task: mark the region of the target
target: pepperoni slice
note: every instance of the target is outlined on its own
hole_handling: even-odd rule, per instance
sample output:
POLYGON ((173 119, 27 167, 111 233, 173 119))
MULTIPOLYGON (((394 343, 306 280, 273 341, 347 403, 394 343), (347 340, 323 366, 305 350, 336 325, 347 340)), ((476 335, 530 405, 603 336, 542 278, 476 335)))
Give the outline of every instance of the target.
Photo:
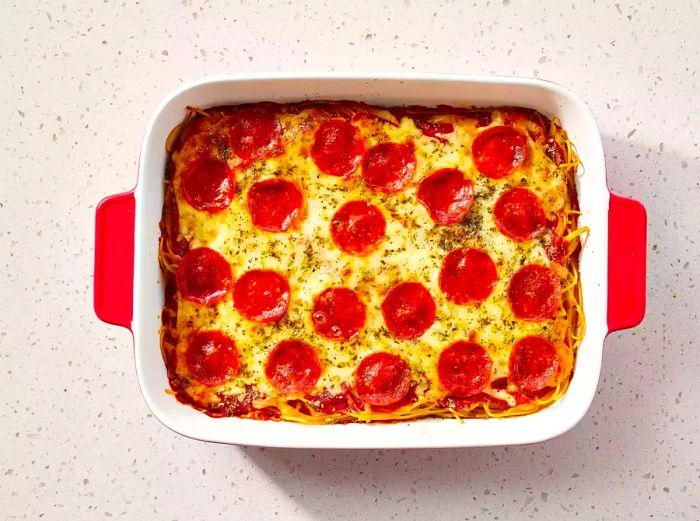
POLYGON ((508 299, 514 314, 519 318, 531 321, 540 321, 551 318, 557 311, 561 304, 561 287, 559 278, 550 268, 540 265, 526 265, 512 276, 508 289, 508 299))
POLYGON ((425 206, 434 222, 440 225, 449 225, 460 221, 465 217, 472 205, 474 198, 474 191, 473 184, 470 180, 466 179, 460 170, 447 168, 436 171, 425 178, 420 182, 417 192, 417 198, 425 206))
POLYGON ((486 299, 492 292, 498 278, 496 266, 488 254, 480 249, 470 248, 458 248, 451 251, 444 259, 439 277, 439 284, 440 288, 449 300, 459 305, 465 305, 476 304, 486 299))
POLYGON ((244 160, 251 161, 271 156, 282 151, 282 127, 276 116, 270 110, 259 107, 243 108, 235 113, 232 117, 229 133, 231 147, 237 156, 244 160))
POLYGON ((235 195, 235 182, 234 173, 225 162, 210 158, 199 158, 189 163, 185 168, 180 177, 180 191, 183 197, 190 205, 198 210, 214 213, 224 210, 229 206, 235 195))
POLYGON ((242 316, 249 320, 264 324, 276 322, 286 314, 290 298, 290 287, 286 277, 274 271, 255 269, 247 272, 236 281, 233 291, 234 306, 242 316))
POLYGON ((321 365, 317 354, 313 347, 303 341, 289 338, 278 343, 269 354, 265 369, 265 373, 268 380, 277 390, 283 393, 296 393, 311 390, 316 384, 321 374, 321 365))
POLYGON ((557 234, 555 230, 550 230, 550 239, 548 244, 546 244, 545 249, 547 256, 551 261, 563 264, 568 249, 567 244, 560 235, 557 234))
POLYGON ((519 166, 524 163, 528 151, 526 136, 509 126, 496 126, 488 129, 478 135, 474 140, 472 146, 472 154, 476 168, 483 174, 495 180, 506 176, 519 166))
POLYGON ((520 340, 514 345, 509 358, 510 379, 521 390, 527 392, 535 392, 547 387, 559 366, 559 359, 555 348, 549 341, 537 336, 529 336, 520 340))
POLYGON ((230 337, 219 331, 202 331, 196 333, 189 339, 185 354, 185 360, 189 373, 198 381, 208 386, 219 385, 231 380, 238 374, 240 364, 237 350, 234 342, 230 337))
POLYGON ((412 376, 408 364, 401 357, 385 352, 378 352, 369 355, 362 360, 355 373, 355 390, 358 395, 366 404, 378 406, 386 406, 399 401, 407 394, 411 386, 412 376))
POLYGON ((364 326, 366 317, 366 309, 356 292, 344 287, 333 287, 325 290, 315 298, 312 314, 312 322, 317 332, 322 336, 329 339, 346 341, 355 337, 364 326))
POLYGON ((462 397, 469 397, 481 392, 489 380, 492 362, 486 350, 479 343, 464 341, 458 341, 446 348, 440 355, 437 367, 439 380, 445 389, 455 396, 462 397))
POLYGON ((417 282, 402 282, 391 288, 383 300, 381 308, 385 323, 390 333, 395 337, 403 339, 414 339, 423 335, 435 320, 436 312, 435 302, 427 289, 421 284, 417 282))
POLYGON ((554 162, 557 166, 565 162, 565 157, 564 152, 560 145, 555 141, 553 137, 549 137, 546 141, 544 148, 546 156, 554 162))
POLYGON ((345 177, 351 174, 358 167, 364 151, 364 145, 358 129, 344 119, 332 119, 322 123, 316 131, 314 137, 314 142, 311 149, 311 156, 315 163, 321 171, 332 176, 345 177))
POLYGON ((526 188, 517 187, 509 190, 500 196, 494 206, 493 212, 496 225, 503 234, 518 241, 524 241, 534 238, 544 230, 547 223, 545 214, 539 199, 533 192, 526 188))
POLYGON ((300 216, 303 203, 303 196, 301 190, 292 182, 281 179, 268 179, 255 183, 248 192, 247 204, 254 226, 263 230, 274 232, 283 232, 287 230, 297 221, 300 216))
POLYGON ((421 130, 424 135, 435 138, 442 142, 447 143, 446 139, 437 134, 449 134, 454 131, 454 127, 452 123, 446 122, 435 122, 419 119, 414 119, 416 126, 421 130))
POLYGON ((415 146, 411 141, 404 143, 386 142, 373 146, 365 155, 362 166, 362 174, 366 184, 372 191, 384 193, 391 193, 400 191, 410 182, 416 169, 415 146))
POLYGON ((232 285, 232 275, 230 266, 223 256, 210 248, 203 247, 190 250, 180 261, 176 273, 176 285, 181 294, 185 299, 208 306, 213 306, 225 298, 232 285))
POLYGON ((380 210, 375 206, 365 201, 349 201, 336 211, 331 221, 331 236, 338 247, 348 254, 361 256, 366 255, 375 250, 384 237, 386 229, 386 222, 380 210))
POLYGON ((500 111, 504 124, 509 125, 520 124, 522 129, 526 130, 535 141, 542 139, 546 135, 546 130, 543 122, 536 111, 529 109, 514 107, 504 111, 500 111))

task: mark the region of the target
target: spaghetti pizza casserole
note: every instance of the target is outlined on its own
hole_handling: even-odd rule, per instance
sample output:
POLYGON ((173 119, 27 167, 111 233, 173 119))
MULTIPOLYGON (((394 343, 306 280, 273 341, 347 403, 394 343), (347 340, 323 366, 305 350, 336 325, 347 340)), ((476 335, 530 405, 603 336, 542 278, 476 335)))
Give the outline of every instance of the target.
POLYGON ((533 413, 558 399, 567 389, 584 326, 577 263, 581 243, 575 182, 579 159, 560 124, 532 110, 512 107, 481 109, 407 107, 381 108, 353 102, 307 102, 292 104, 264 103, 201 109, 189 108, 184 122, 169 135, 159 259, 165 282, 165 302, 162 314, 161 348, 175 397, 209 415, 281 420, 314 424, 362 421, 396 421, 427 417, 491 417, 533 413))

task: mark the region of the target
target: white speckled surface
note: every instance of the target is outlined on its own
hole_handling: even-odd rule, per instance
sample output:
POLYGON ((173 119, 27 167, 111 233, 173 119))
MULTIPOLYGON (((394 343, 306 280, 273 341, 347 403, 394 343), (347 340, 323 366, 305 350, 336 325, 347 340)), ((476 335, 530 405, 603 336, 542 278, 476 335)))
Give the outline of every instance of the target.
POLYGON ((698 70, 700 66, 697 5, 691 1, 595 3, 500 1, 481 3, 447 1, 232 3, 198 2, 3 2, 0 6, 0 115, 0 301, 0 516, 4 519, 302 519, 528 519, 700 519, 700 334, 697 254, 700 222, 698 70), (474 450, 326 452, 240 448, 194 442, 169 432, 149 415, 136 383, 129 332, 99 323, 92 313, 93 210, 99 198, 134 186, 139 146, 147 118, 164 95, 184 82, 206 75, 255 71, 329 69, 515 74, 550 79, 572 88, 589 103, 602 129, 612 189, 645 202, 649 216, 649 300, 646 320, 639 328, 608 337, 598 395, 587 417, 572 431, 555 440, 534 446, 474 450))

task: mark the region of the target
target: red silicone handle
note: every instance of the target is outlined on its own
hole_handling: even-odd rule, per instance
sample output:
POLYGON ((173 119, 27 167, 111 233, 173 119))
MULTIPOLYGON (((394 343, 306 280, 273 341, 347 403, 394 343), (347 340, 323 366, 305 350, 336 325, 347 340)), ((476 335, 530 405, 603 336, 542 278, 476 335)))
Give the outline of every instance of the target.
POLYGON ((646 301, 646 235, 647 221, 646 210, 640 202, 610 193, 608 251, 608 328, 610 332, 637 326, 644 318, 646 301))
POLYGON ((94 308, 98 317, 105 322, 129 328, 132 322, 133 304, 134 238, 135 201, 133 191, 107 197, 98 204, 96 211, 94 289, 94 308))

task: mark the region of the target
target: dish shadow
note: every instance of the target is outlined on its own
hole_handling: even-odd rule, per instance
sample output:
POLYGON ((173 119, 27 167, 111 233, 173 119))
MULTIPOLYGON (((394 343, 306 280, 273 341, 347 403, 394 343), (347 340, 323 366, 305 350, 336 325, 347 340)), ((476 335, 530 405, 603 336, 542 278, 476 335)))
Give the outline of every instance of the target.
MULTIPOLYGON (((678 346, 665 341, 659 346, 662 331, 683 327, 682 318, 673 316, 672 311, 680 305, 699 304, 694 294, 683 295, 682 300, 652 288, 648 292, 646 320, 636 329, 611 335, 606 342, 601 377, 595 399, 586 417, 572 430, 556 439, 533 445, 489 448, 388 450, 310 450, 243 447, 238 449, 268 475, 281 491, 301 506, 314 519, 337 518, 340 512, 347 518, 367 519, 414 516, 424 518, 429 516, 471 518, 476 514, 498 515, 518 510, 524 514, 552 509, 560 514, 572 506, 572 494, 594 506, 605 495, 625 494, 634 499, 634 487, 620 488, 620 482, 649 478, 642 466, 666 439, 666 425, 658 412, 668 405, 669 384, 682 376, 683 364, 668 364, 678 346), (659 378, 659 369, 663 366, 664 378, 659 378), (648 382, 656 382, 654 390, 649 388, 648 382)), ((663 223, 665 208, 673 207, 691 203, 692 195, 661 193, 638 174, 643 167, 653 168, 672 180, 674 171, 693 161, 662 147, 604 136, 609 185, 617 194, 637 198, 646 205, 648 216, 647 281, 650 288, 668 286, 664 273, 666 258, 690 259, 691 251, 678 240, 678 224, 663 223), (663 256, 653 253, 663 249, 663 256)))

